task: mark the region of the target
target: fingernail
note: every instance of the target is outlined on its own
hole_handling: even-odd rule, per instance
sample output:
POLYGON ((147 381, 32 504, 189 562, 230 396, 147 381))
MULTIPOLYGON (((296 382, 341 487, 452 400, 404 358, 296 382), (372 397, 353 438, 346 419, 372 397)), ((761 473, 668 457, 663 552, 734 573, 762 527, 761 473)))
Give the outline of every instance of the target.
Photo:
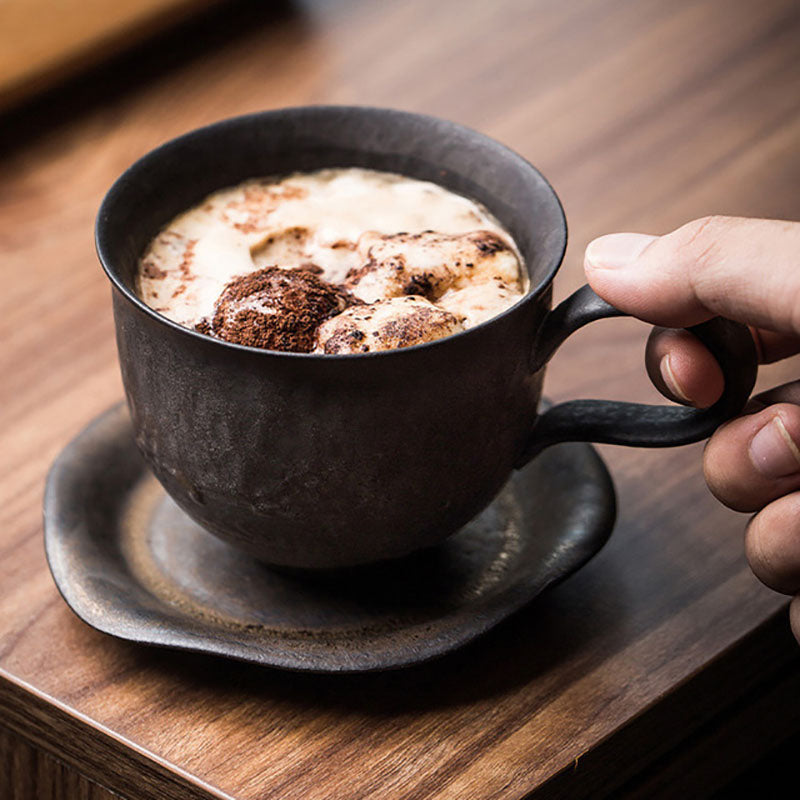
POLYGON ((605 269, 623 268, 632 263, 638 258, 649 244, 659 237, 635 233, 618 233, 603 236, 591 241, 586 250, 585 259, 587 264, 591 267, 605 269))
POLYGON ((781 418, 776 416, 759 430, 751 440, 749 452, 751 460, 758 471, 767 478, 774 479, 791 475, 800 472, 800 451, 790 436, 781 418))
POLYGON ((680 385, 677 380, 672 369, 670 361, 670 355, 666 354, 662 359, 660 363, 660 370, 663 380, 670 391, 674 396, 687 403, 691 402, 685 391, 680 385))

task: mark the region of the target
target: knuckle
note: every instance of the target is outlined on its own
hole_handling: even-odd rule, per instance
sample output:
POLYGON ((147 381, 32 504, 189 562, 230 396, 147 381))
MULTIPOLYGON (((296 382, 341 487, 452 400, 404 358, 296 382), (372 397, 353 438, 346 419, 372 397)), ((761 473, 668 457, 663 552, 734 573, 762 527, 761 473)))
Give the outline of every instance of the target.
POLYGON ((720 238, 727 226, 727 218, 717 215, 711 215, 700 218, 688 223, 678 230, 678 249, 682 257, 700 271, 704 271, 713 266, 720 260, 720 238))

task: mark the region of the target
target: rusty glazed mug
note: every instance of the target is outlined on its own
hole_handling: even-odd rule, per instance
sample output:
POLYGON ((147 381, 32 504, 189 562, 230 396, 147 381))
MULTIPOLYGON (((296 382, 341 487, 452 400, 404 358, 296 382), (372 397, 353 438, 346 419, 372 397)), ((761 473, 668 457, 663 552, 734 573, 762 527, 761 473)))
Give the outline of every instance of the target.
POLYGON ((400 556, 444 539, 485 508, 512 473, 549 444, 575 440, 652 447, 678 445, 702 439, 742 408, 755 382, 756 360, 752 341, 745 327, 718 318, 690 330, 716 355, 726 377, 723 397, 709 410, 588 400, 568 402, 538 414, 544 366, 561 342, 586 322, 620 314, 585 286, 551 312, 551 284, 566 249, 566 222, 558 198, 543 176, 519 155, 475 131, 429 116, 365 107, 304 107, 265 112, 219 122, 168 142, 136 162, 112 185, 99 210, 96 235, 99 258, 111 282, 120 364, 137 445, 166 491, 193 519, 220 538, 271 564, 312 568, 342 567, 400 556), (406 349, 342 356, 267 351, 236 345, 183 328, 144 305, 134 291, 138 258, 161 226, 214 191, 254 177, 347 166, 389 171, 436 183, 484 204, 515 238, 531 278, 528 295, 500 315, 460 334, 406 349))

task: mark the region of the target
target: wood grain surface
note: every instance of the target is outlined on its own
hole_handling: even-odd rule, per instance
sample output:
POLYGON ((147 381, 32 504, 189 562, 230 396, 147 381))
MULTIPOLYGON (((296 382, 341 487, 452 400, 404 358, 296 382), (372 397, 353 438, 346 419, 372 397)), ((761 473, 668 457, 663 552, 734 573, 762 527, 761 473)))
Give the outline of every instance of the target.
POLYGON ((0 728, 0 797, 19 800, 113 800, 118 796, 90 781, 61 762, 47 755, 20 737, 0 728))
MULTIPOLYGON (((660 776, 679 776, 687 796, 701 796, 791 729, 798 662, 783 599, 760 585, 748 571, 741 549, 745 518, 719 507, 703 487, 699 445, 664 452, 603 447, 618 489, 620 517, 609 545, 582 571, 473 646, 428 666, 397 673, 337 679, 296 675, 126 644, 93 631, 70 614, 50 579, 42 548, 41 501, 46 469, 65 442, 121 395, 107 285, 92 250, 93 217, 105 189, 131 161, 167 138, 221 117, 271 107, 322 102, 388 105, 455 119, 506 142, 544 171, 565 203, 571 244, 555 288, 558 299, 582 283, 581 254, 591 237, 614 230, 664 232, 693 217, 714 213, 800 218, 800 8, 795 0, 612 0, 382 3, 363 0, 310 0, 292 5, 236 3, 222 15, 157 42, 0 120, 0 226, 2 377, 0 384, 0 724, 83 776, 128 798, 392 798, 653 797, 660 776)), ((641 364, 647 326, 624 319, 601 322, 575 335, 551 362, 545 392, 556 400, 588 395, 656 401, 641 364)), ((795 361, 763 370, 763 387, 796 375, 795 361)))

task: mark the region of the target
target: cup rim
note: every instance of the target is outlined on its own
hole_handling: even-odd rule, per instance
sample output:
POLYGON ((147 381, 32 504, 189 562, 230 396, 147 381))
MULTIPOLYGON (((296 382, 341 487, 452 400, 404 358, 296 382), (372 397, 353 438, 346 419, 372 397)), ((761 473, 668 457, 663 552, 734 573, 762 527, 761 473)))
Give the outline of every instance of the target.
POLYGON ((95 221, 95 249, 102 268, 113 287, 131 304, 155 322, 181 334, 191 336, 210 346, 216 345, 251 354, 257 354, 259 358, 271 357, 320 360, 325 361, 401 357, 421 350, 443 345, 491 328, 539 297, 549 287, 562 263, 567 246, 568 232, 565 213, 560 199, 547 178, 529 161, 506 145, 471 127, 431 115, 377 106, 360 105, 312 104, 261 111, 225 118, 191 130, 165 141, 138 158, 119 175, 103 197, 95 221), (250 120, 261 120, 273 116, 306 112, 311 109, 325 111, 392 114, 415 118, 439 125, 444 124, 485 142, 519 163, 521 168, 532 171, 550 193, 560 220, 561 237, 541 280, 516 302, 500 313, 468 329, 431 341, 407 347, 361 353, 327 354, 272 350, 234 343, 201 333, 171 320, 153 309, 124 284, 111 264, 105 237, 104 224, 109 217, 108 208, 145 165, 192 139, 203 137, 230 126, 246 124, 250 120))

